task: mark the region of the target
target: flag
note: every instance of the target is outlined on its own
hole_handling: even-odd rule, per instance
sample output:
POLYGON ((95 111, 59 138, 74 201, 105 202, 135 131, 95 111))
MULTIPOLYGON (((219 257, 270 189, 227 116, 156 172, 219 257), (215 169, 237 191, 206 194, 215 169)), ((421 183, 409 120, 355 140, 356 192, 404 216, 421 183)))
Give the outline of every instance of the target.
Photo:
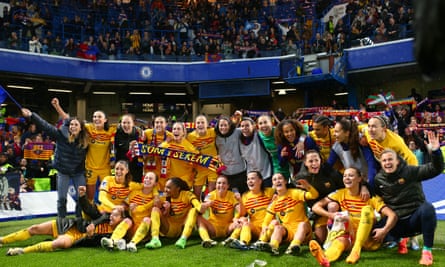
POLYGON ((0 104, 3 104, 8 96, 6 92, 3 87, 0 86, 0 104))
POLYGON ((5 101, 8 96, 12 102, 13 101, 16 104, 19 109, 22 109, 22 106, 7 92, 0 84, 0 104, 4 103, 4 101, 5 101))

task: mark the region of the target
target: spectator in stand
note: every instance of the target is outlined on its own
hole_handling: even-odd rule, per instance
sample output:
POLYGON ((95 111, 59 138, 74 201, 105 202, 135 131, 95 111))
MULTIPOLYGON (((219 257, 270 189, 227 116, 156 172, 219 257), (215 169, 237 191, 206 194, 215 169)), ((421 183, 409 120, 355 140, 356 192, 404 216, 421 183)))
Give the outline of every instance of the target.
POLYGON ((19 50, 21 47, 21 42, 19 38, 18 37, 17 33, 13 31, 12 33, 11 31, 10 37, 8 39, 8 48, 10 49, 19 50))
POLYGON ((62 52, 62 55, 70 57, 74 57, 77 55, 78 45, 75 43, 73 38, 69 38, 66 43, 62 52))
POLYGON ((389 17, 389 22, 387 27, 387 31, 388 41, 393 41, 399 39, 400 30, 398 25, 393 17, 391 17, 390 19, 389 17))
POLYGON ((314 53, 320 53, 325 52, 325 42, 322 38, 320 33, 316 33, 315 39, 312 44, 312 48, 311 52, 314 53))
POLYGON ((377 43, 386 42, 387 40, 387 31, 385 23, 384 24, 383 20, 379 19, 377 23, 378 26, 377 27, 374 32, 374 42, 377 43))
POLYGON ((29 51, 32 53, 40 53, 42 48, 42 44, 37 36, 35 36, 35 34, 29 42, 29 51))

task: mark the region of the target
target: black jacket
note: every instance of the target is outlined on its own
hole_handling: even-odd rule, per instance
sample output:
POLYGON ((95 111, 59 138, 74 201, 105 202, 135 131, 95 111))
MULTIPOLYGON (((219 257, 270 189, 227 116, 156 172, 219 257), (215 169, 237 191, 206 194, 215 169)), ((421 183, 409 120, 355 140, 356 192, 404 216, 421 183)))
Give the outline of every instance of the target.
POLYGON ((332 192, 336 190, 344 187, 342 175, 337 171, 325 163, 321 165, 320 171, 316 174, 312 174, 308 173, 307 169, 303 164, 297 175, 291 178, 292 183, 296 185, 298 180, 303 179, 307 180, 319 193, 319 197, 314 200, 308 200, 306 201, 309 207, 312 207, 313 204, 319 200, 322 199, 332 192))
POLYGON ((395 172, 390 174, 386 173, 381 169, 375 177, 374 181, 376 194, 382 197, 384 201, 389 207, 395 211, 399 218, 403 219, 412 214, 420 206, 426 201, 421 182, 422 181, 433 178, 440 174, 444 167, 444 160, 440 150, 441 149, 432 152, 432 162, 418 166, 408 165, 404 160, 399 157, 400 164, 395 172))

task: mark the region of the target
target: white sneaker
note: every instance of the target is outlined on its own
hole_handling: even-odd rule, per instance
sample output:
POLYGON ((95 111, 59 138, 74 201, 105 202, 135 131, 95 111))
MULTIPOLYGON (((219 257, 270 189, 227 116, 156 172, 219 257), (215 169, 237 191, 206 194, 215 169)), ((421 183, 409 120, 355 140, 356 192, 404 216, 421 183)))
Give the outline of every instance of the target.
POLYGON ((126 247, 127 251, 135 253, 137 252, 137 247, 135 243, 133 242, 131 242, 127 244, 126 247))
POLYGON ((23 248, 11 248, 7 251, 6 255, 11 256, 20 255, 24 253, 24 252, 23 248))
POLYGON ((124 239, 120 239, 115 243, 115 247, 116 246, 118 250, 123 251, 127 249, 126 242, 126 240, 124 239))
POLYGON ((101 246, 106 249, 111 250, 113 250, 113 240, 111 238, 103 237, 101 240, 101 246))

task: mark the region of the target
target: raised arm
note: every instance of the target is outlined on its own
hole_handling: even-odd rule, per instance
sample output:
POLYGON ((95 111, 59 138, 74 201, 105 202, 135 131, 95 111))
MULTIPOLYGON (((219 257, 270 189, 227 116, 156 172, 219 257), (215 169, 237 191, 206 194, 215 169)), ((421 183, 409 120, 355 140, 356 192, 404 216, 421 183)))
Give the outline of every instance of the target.
POLYGON ((63 109, 60 105, 58 98, 53 98, 51 101, 52 106, 53 106, 58 113, 59 115, 62 119, 66 119, 70 117, 69 116, 63 109))

